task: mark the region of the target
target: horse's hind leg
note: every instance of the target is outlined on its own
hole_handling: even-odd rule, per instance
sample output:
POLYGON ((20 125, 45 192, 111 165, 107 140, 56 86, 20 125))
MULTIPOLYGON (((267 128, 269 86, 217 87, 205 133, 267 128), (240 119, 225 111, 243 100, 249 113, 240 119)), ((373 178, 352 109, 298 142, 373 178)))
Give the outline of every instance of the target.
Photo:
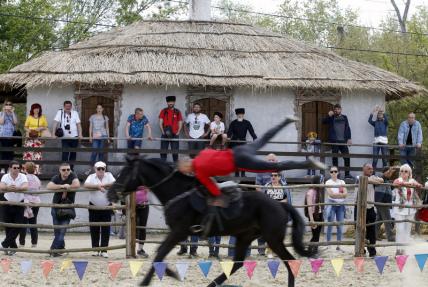
MULTIPOLYGON (((235 254, 233 259, 234 261, 235 262, 231 271, 231 275, 237 271, 237 270, 243 266, 243 262, 245 259, 247 249, 251 243, 254 238, 239 236, 238 236, 236 241, 235 248, 235 254)), ((227 276, 223 273, 215 279, 207 286, 209 287, 213 287, 222 285, 223 282, 227 280, 227 276)))
MULTIPOLYGON (((166 239, 162 242, 158 249, 157 253, 153 261, 154 262, 162 262, 163 260, 168 254, 175 246, 175 245, 186 238, 186 234, 176 233, 169 233, 169 234, 166 239)), ((152 265, 150 269, 143 280, 140 284, 140 286, 148 286, 153 276, 155 271, 153 266, 152 265)), ((179 278, 177 274, 169 268, 166 270, 166 274, 177 279, 179 278)))
POLYGON ((283 240, 278 239, 276 240, 272 240, 267 239, 267 242, 272 251, 276 253, 284 263, 288 271, 288 287, 294 287, 295 285, 295 279, 288 262, 285 260, 293 260, 295 259, 293 255, 287 250, 283 243, 283 240))

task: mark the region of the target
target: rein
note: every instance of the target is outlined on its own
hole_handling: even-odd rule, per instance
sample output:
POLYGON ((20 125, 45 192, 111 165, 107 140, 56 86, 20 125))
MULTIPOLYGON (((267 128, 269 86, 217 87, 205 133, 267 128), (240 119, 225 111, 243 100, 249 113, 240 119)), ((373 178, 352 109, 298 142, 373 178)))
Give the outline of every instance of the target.
POLYGON ((152 189, 158 187, 166 182, 173 177, 178 170, 176 169, 174 169, 170 174, 157 183, 149 187, 146 187, 151 190, 152 189))

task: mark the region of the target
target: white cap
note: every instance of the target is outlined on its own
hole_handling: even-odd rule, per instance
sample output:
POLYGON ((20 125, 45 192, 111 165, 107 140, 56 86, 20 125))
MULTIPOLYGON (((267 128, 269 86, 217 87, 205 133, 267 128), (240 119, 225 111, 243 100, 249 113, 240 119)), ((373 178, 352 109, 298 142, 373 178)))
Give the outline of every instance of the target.
POLYGON ((97 168, 101 167, 106 168, 106 164, 104 162, 100 161, 99 161, 95 163, 94 167, 97 168))

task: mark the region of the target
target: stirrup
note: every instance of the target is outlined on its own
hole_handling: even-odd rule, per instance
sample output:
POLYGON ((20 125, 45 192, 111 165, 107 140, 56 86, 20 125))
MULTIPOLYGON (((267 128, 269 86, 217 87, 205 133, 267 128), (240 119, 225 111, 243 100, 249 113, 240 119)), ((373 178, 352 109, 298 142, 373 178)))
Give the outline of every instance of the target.
POLYGON ((205 230, 205 226, 203 225, 192 225, 194 226, 190 226, 189 230, 193 233, 197 233, 201 232, 205 230))

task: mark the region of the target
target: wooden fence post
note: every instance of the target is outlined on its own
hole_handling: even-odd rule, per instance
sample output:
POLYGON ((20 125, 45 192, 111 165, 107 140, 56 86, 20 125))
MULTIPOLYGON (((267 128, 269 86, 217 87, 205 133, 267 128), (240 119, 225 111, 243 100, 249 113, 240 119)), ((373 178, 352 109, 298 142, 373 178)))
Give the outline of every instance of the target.
POLYGON ((360 257, 364 256, 365 241, 366 233, 366 222, 367 198, 368 176, 359 176, 359 183, 357 197, 357 214, 356 218, 355 239, 355 257, 360 257))
POLYGON ((135 192, 131 192, 126 198, 126 257, 129 258, 136 258, 136 196, 135 192))

